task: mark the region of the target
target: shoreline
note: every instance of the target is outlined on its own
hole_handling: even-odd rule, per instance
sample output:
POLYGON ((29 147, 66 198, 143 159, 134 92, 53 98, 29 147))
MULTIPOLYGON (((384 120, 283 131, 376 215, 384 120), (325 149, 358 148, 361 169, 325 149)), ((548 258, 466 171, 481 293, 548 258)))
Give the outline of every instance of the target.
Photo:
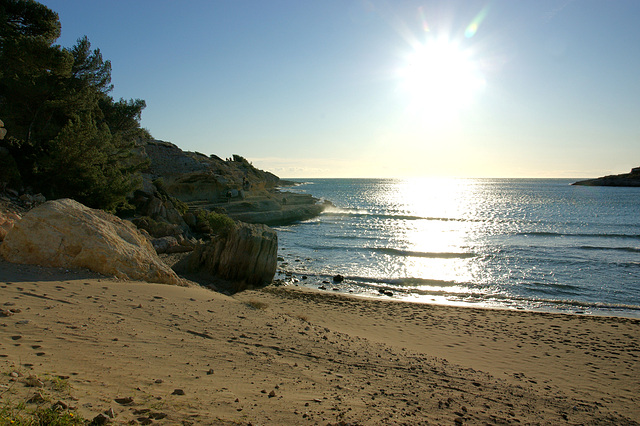
POLYGON ((84 271, 69 271, 0 262, 0 292, 4 309, 17 307, 21 312, 0 319, 0 384, 12 390, 2 400, 28 398, 35 392, 18 378, 13 383, 8 372, 38 375, 46 384, 40 391, 45 397, 61 399, 87 419, 112 409, 117 425, 165 414, 162 424, 337 424, 341 421, 360 424, 542 423, 637 424, 640 420, 638 378, 640 374, 640 321, 631 319, 443 306, 359 298, 300 288, 265 287, 229 297, 195 285, 184 287, 117 280, 84 271), (68 395, 58 395, 50 387, 51 377, 65 377, 68 395), (115 401, 121 398, 132 398, 126 405, 115 401))
POLYGON ((333 282, 330 277, 292 271, 283 268, 281 263, 273 281, 284 287, 300 287, 327 293, 368 298, 376 300, 393 300, 406 303, 412 303, 483 309, 511 310, 519 312, 533 312, 559 314, 625 318, 640 320, 640 306, 630 305, 620 305, 569 300, 522 300, 522 304, 518 305, 493 300, 481 301, 449 300, 445 295, 423 295, 412 293, 410 288, 402 289, 384 286, 384 282, 379 286, 363 283, 350 282, 349 277, 344 277, 344 281, 340 283, 333 282), (363 291, 358 291, 359 287, 363 291))

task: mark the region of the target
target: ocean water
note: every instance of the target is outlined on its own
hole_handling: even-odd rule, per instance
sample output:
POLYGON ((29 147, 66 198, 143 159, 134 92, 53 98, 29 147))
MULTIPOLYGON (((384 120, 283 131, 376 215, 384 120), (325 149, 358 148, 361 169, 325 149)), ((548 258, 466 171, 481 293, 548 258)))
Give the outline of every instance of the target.
POLYGON ((573 180, 559 179, 313 179, 304 181, 287 191, 308 193, 335 205, 315 219, 278 228, 280 261, 277 277, 290 284, 374 297, 393 298, 418 302, 640 317, 640 189, 570 186, 573 180), (339 274, 346 278, 343 283, 334 283, 332 277, 339 274))

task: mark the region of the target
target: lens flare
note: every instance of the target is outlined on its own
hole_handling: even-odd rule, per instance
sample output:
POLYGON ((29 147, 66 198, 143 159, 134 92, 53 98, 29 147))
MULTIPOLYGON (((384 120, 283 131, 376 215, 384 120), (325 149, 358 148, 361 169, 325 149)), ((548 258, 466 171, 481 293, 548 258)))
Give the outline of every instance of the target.
POLYGON ((465 31, 465 38, 472 38, 477 32, 479 27, 482 22, 486 17, 488 12, 488 7, 484 7, 478 14, 468 26, 465 31))

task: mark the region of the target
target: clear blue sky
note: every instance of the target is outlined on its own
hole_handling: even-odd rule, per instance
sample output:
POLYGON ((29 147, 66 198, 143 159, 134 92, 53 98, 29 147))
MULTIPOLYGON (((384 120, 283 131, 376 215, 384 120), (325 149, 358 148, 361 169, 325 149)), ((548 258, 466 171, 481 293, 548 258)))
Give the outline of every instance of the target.
POLYGON ((155 138, 172 142, 183 149, 226 157, 237 154, 282 177, 396 177, 419 176, 501 177, 587 177, 626 172, 640 162, 640 0, 521 1, 503 0, 488 1, 240 0, 47 0, 41 2, 59 14, 62 26, 61 46, 70 47, 84 34, 112 63, 113 97, 140 98, 148 102, 141 123, 155 138))

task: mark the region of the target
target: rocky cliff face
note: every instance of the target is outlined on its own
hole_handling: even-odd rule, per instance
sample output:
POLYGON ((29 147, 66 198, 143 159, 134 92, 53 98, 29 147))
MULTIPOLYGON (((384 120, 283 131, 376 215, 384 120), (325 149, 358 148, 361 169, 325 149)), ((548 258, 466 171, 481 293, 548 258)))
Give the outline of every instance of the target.
POLYGON ((630 173, 615 175, 611 175, 593 179, 576 182, 572 185, 591 186, 607 186, 630 187, 640 187, 640 166, 632 169, 630 173))
POLYGON ((280 179, 274 174, 257 169, 242 157, 236 156, 232 159, 225 161, 214 155, 210 156, 194 152, 187 152, 183 151, 175 145, 168 142, 154 140, 146 142, 140 147, 146 157, 151 161, 145 176, 147 181, 151 181, 161 178, 166 191, 173 196, 184 202, 206 200, 212 202, 225 201, 229 190, 237 192, 251 188, 252 190, 271 189, 279 185, 280 179))

